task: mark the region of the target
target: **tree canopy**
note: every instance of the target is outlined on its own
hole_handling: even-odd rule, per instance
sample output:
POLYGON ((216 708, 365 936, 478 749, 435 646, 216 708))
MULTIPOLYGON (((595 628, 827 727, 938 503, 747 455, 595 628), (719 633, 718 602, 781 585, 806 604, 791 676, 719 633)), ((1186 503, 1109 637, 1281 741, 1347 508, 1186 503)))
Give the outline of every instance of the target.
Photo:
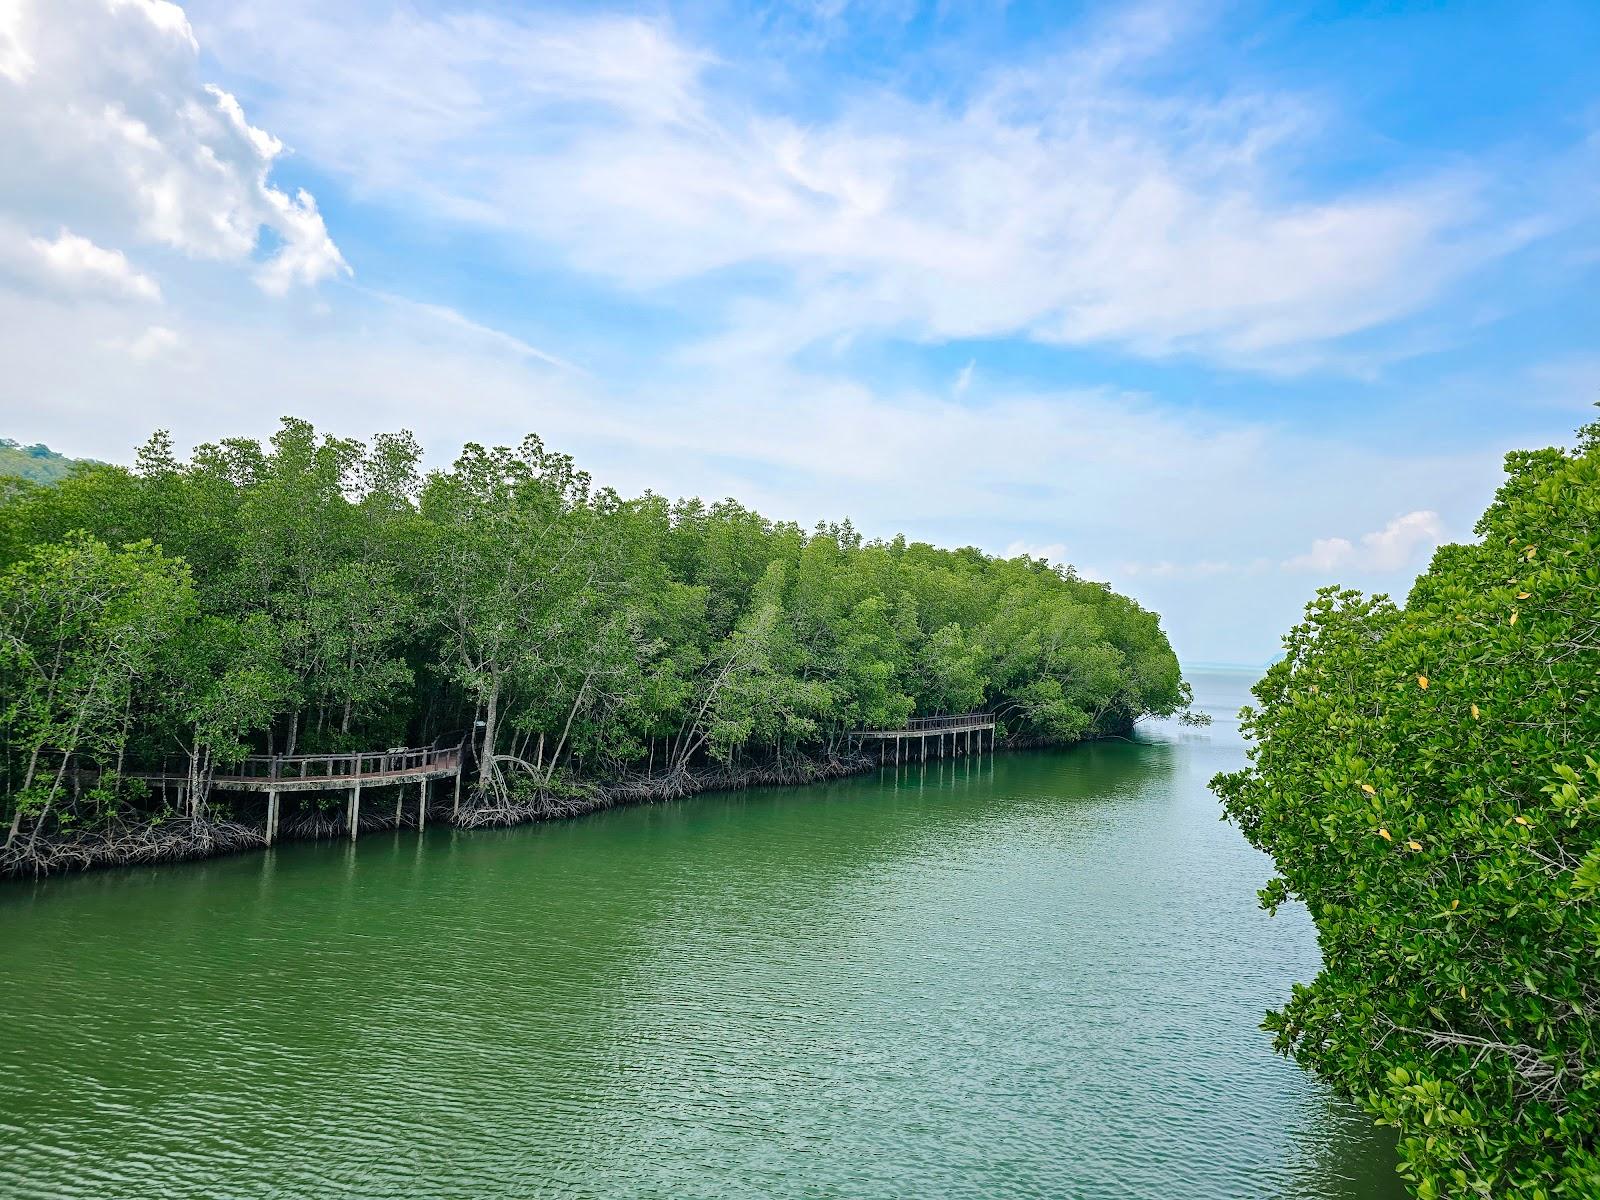
POLYGON ((592 779, 813 759, 835 753, 843 729, 896 727, 910 717, 992 708, 1011 737, 1069 740, 1127 731, 1142 716, 1183 711, 1191 696, 1156 616, 1104 586, 1038 560, 864 538, 847 522, 812 528, 768 520, 734 502, 619 497, 532 435, 516 447, 466 446, 451 467, 424 473, 421 448, 409 434, 380 435, 367 443, 319 434, 306 422, 287 418, 269 442, 229 438, 179 458, 166 432, 151 437, 132 468, 87 463, 51 487, 16 483, 0 498, 1 780, 12 837, 52 820, 86 822, 159 815, 160 801, 123 776, 176 760, 191 779, 187 817, 204 817, 210 773, 246 752, 332 752, 430 741, 475 729, 474 804, 492 806, 592 779), (78 767, 97 784, 65 801, 64 780, 78 767))
POLYGON ((1278 865, 1262 903, 1304 900, 1316 924, 1325 966, 1267 1021, 1279 1044, 1401 1131, 1402 1170, 1420 1197, 1600 1197, 1600 651, 1600 429, 1586 428, 1576 449, 1509 454, 1506 481, 1477 527, 1477 543, 1442 547, 1403 605, 1337 588, 1322 589, 1285 641, 1287 654, 1258 685, 1244 725, 1254 743, 1248 768, 1213 781, 1229 815, 1278 865))

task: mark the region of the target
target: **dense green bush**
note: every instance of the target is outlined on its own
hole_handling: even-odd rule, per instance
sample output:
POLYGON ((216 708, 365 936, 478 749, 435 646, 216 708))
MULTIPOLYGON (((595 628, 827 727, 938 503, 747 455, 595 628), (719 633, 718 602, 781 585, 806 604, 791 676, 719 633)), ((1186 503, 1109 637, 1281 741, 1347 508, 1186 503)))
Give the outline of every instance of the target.
POLYGON ((1261 894, 1266 906, 1303 899, 1316 923, 1325 966, 1266 1022, 1280 1046, 1401 1131, 1402 1171, 1420 1197, 1600 1197, 1600 426, 1591 426, 1574 452, 1553 449, 1509 455, 1507 480, 1477 528, 1477 544, 1442 547, 1401 609, 1384 598, 1325 588, 1286 640, 1287 654, 1258 685, 1245 728, 1253 743, 1248 768, 1213 781, 1229 816, 1275 861, 1279 874, 1261 894))

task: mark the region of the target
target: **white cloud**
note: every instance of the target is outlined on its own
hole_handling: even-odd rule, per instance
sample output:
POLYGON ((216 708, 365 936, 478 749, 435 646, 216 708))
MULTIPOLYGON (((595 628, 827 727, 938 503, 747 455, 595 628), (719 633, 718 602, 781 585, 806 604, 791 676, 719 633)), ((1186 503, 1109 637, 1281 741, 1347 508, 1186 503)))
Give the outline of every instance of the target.
POLYGON ((191 50, 198 51, 198 44, 183 8, 170 0, 107 0, 106 7, 112 11, 131 9, 137 12, 141 18, 170 38, 187 43, 191 50))
POLYGON ((158 325, 151 325, 135 336, 106 338, 103 343, 107 348, 123 353, 138 362, 145 363, 170 355, 182 345, 183 339, 174 329, 158 325))
POLYGON ((14 83, 22 83, 34 70, 34 60, 22 42, 22 7, 25 0, 0 0, 0 74, 14 83))
POLYGON ((1291 559, 1284 564, 1287 568, 1325 573, 1349 564, 1354 560, 1356 552, 1353 542, 1341 537, 1315 539, 1309 552, 1291 559))
POLYGON ((1291 558, 1284 563, 1285 568, 1326 574, 1334 570, 1347 569, 1378 572, 1391 572, 1407 567, 1415 561, 1419 550, 1436 546, 1444 538, 1443 527, 1439 514, 1430 510, 1417 510, 1394 518, 1381 529, 1362 535, 1358 544, 1340 536, 1316 539, 1308 553, 1291 558))
MULTIPOLYGON (((124 359, 130 359, 142 365, 147 365, 160 361, 170 366, 184 365, 181 353, 185 344, 184 338, 174 329, 161 325, 150 325, 142 328, 134 327, 125 331, 102 333, 93 346, 93 350, 113 352, 115 360, 98 353, 91 357, 96 369, 114 372, 126 369, 124 359)), ((115 325, 115 329, 122 330, 122 325, 115 325)))
POLYGON ((260 266, 255 275, 260 286, 271 295, 283 296, 296 284, 313 286, 324 279, 349 273, 348 266, 327 232, 313 197, 304 189, 298 189, 293 198, 276 189, 265 187, 261 198, 276 215, 276 220, 267 221, 284 238, 281 248, 260 266))
POLYGON ((1124 73, 1182 42, 1171 8, 1150 7, 1056 55, 991 74, 965 95, 922 101, 861 89, 841 96, 836 116, 803 121, 752 106, 728 89, 709 56, 660 22, 618 16, 349 13, 301 3, 267 21, 252 9, 230 9, 206 29, 213 48, 235 69, 267 79, 266 110, 317 162, 368 194, 529 239, 572 266, 634 289, 653 289, 745 265, 783 268, 789 285, 743 292, 726 337, 705 352, 711 362, 751 349, 770 354, 865 331, 944 339, 1023 334, 1046 343, 1118 345, 1149 356, 1186 352, 1270 369, 1307 365, 1315 348, 1417 311, 1449 280, 1531 234, 1479 236, 1482 181, 1465 171, 1305 197, 1290 187, 1291 157, 1313 148, 1316 123, 1299 97, 1273 92, 1207 96, 1134 90, 1124 73))
POLYGON ((975 370, 976 360, 969 360, 967 364, 958 372, 952 387, 953 394, 959 397, 965 394, 971 385, 975 370))
POLYGON ((152 278, 134 269, 121 251, 103 248, 63 227, 54 239, 29 238, 27 244, 41 273, 63 290, 74 293, 84 292, 157 302, 161 295, 160 288, 152 278))
POLYGON ((61 225, 53 237, 38 235, 0 213, 0 279, 38 294, 69 300, 97 300, 159 302, 162 290, 151 275, 137 269, 120 250, 105 247, 61 225))
POLYGON ((124 244, 136 242, 168 247, 191 259, 254 262, 262 289, 279 294, 293 284, 312 284, 349 271, 309 194, 290 195, 271 184, 269 174, 282 146, 276 138, 250 125, 233 96, 200 80, 197 41, 182 8, 163 0, 14 0, 0 16, 0 158, 8 164, 0 180, 0 208, 25 224, 69 225, 124 244), (259 256, 261 230, 270 229, 276 248, 259 256))

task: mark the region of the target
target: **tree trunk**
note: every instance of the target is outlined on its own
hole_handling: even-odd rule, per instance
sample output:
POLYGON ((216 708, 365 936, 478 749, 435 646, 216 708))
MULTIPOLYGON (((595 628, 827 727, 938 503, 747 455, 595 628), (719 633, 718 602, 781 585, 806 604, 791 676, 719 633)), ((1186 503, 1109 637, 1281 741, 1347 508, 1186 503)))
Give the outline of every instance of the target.
MULTIPOLYGON (((348 735, 351 721, 353 701, 348 693, 344 701, 340 729, 341 735, 348 735)), ((352 646, 348 661, 347 687, 353 687, 355 675, 356 659, 354 647, 352 646)))
POLYGON ((593 674, 592 668, 585 678, 570 710, 564 729, 550 760, 550 765, 545 777, 545 783, 549 783, 564 746, 577 710, 581 704, 593 674))
POLYGON ((125 752, 131 723, 132 689, 130 688, 125 710, 119 741, 115 773, 120 781, 125 761, 125 752))
POLYGON ((24 854, 31 853, 39 833, 47 817, 54 800, 60 789, 72 755, 70 752, 63 755, 62 761, 45 802, 32 828, 28 842, 24 850, 24 854))
POLYGON ((495 770, 493 755, 497 729, 499 680, 497 678, 490 691, 485 708, 484 727, 479 758, 479 773, 478 784, 480 792, 487 791, 495 770))

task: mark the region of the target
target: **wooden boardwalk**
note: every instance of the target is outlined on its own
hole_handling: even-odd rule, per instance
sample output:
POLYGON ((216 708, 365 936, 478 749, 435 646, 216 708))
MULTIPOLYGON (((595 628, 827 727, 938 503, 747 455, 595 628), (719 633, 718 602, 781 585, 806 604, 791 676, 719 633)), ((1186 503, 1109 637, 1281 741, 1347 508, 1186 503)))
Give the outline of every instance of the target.
MULTIPOLYGON (((417 828, 425 827, 428 781, 453 777, 455 781, 453 807, 459 808, 464 745, 388 749, 384 751, 341 754, 283 755, 251 755, 211 776, 209 784, 215 790, 265 792, 267 799, 267 845, 276 839, 281 793, 347 791, 349 837, 356 838, 362 789, 390 785, 402 787, 396 801, 396 820, 401 819, 405 784, 417 782, 417 828)), ((178 788, 180 796, 191 781, 186 771, 129 772, 129 777, 178 788)))
MULTIPOLYGON (((466 741, 456 745, 402 748, 345 754, 253 755, 229 764, 209 778, 209 786, 216 790, 266 793, 266 842, 271 846, 278 832, 281 796, 286 793, 346 791, 349 838, 357 837, 362 789, 398 786, 395 815, 397 825, 402 817, 406 784, 417 783, 417 829, 425 828, 429 781, 454 778, 453 810, 459 810, 466 741)), ((877 741, 882 764, 984 753, 986 732, 989 752, 994 750, 996 723, 993 713, 973 713, 911 719, 902 729, 857 729, 846 734, 855 744, 877 741)), ((162 788, 177 787, 180 803, 192 780, 185 769, 127 773, 162 788)))
POLYGON ((988 750, 993 753, 997 719, 990 713, 974 712, 964 714, 911 719, 904 728, 885 730, 853 730, 847 736, 858 742, 878 741, 880 748, 880 763, 886 765, 912 759, 914 747, 916 760, 924 761, 931 757, 954 757, 984 752, 984 734, 988 733, 988 750))

